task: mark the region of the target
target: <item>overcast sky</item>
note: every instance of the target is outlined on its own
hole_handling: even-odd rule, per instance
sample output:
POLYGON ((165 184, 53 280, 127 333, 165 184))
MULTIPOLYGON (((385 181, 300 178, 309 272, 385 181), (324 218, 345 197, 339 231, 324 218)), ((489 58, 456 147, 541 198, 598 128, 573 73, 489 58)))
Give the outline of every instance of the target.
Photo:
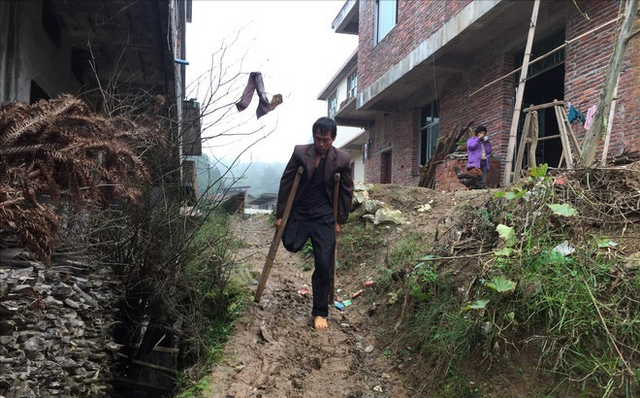
MULTIPOLYGON (((233 81, 223 89, 226 96, 216 92, 218 112, 204 121, 206 137, 217 136, 204 142, 204 152, 217 158, 233 158, 258 138, 266 137, 251 148, 242 157, 242 161, 287 162, 295 145, 310 142, 312 123, 319 117, 328 115, 325 102, 317 100, 318 95, 357 47, 357 36, 336 33, 330 26, 345 2, 341 0, 289 1, 247 1, 193 0, 193 21, 187 25, 187 70, 188 96, 197 97, 202 105, 211 95, 206 93, 207 81, 195 78, 212 69, 215 76, 225 75, 233 81), (283 94, 284 103, 258 120, 254 114, 259 100, 255 94, 247 110, 239 113, 232 103, 238 100, 248 80, 248 72, 261 71, 268 98, 277 93, 283 94), (255 131, 259 132, 248 137, 240 135, 255 131)), ((352 137, 357 130, 339 127, 337 145, 344 143, 346 138, 352 137)))

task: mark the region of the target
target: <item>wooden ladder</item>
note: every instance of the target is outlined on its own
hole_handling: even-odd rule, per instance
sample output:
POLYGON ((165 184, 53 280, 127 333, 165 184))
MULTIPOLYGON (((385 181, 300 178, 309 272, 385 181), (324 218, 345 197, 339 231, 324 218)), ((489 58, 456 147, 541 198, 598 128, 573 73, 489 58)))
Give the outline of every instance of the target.
POLYGON ((564 108, 564 101, 555 100, 552 102, 539 105, 534 105, 530 106, 524 110, 526 114, 516 159, 513 183, 521 178, 523 167, 524 156, 526 151, 528 155, 528 164, 529 168, 537 166, 535 153, 539 141, 560 138, 563 149, 557 168, 561 168, 564 164, 567 169, 572 169, 574 164, 574 156, 577 157, 580 153, 580 146, 573 132, 564 108), (548 136, 540 137, 539 133, 538 110, 553 107, 557 119, 559 134, 548 136))

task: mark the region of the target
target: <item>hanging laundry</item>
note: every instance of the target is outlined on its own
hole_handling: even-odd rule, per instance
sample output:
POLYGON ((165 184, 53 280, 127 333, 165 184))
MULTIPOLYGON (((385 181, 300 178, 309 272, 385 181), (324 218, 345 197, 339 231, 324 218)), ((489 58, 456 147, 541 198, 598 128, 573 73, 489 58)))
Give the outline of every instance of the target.
POLYGON ((587 111, 586 117, 585 119, 584 128, 588 130, 590 126, 593 121, 593 118, 595 114, 596 109, 596 105, 592 105, 594 106, 589 107, 587 111))
POLYGON ((578 120, 584 125, 585 121, 585 117, 583 113, 578 110, 572 105, 571 104, 569 108, 568 119, 569 123, 573 123, 573 121, 578 120))
POLYGON ((262 76, 260 72, 251 72, 249 76, 248 82, 243 92, 241 99, 235 104, 239 112, 245 110, 251 102, 254 92, 257 92, 259 100, 259 104, 256 113, 258 119, 266 114, 282 103, 282 96, 279 94, 274 95, 270 103, 265 92, 263 80, 262 76))

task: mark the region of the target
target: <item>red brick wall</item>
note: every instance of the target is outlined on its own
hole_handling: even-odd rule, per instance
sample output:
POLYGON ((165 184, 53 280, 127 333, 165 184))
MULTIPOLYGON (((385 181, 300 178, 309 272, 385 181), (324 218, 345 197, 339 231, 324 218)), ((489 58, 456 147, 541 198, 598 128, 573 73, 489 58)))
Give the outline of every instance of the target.
MULTIPOLYGON (((597 104, 600 91, 604 84, 609 60, 615 47, 614 38, 622 19, 617 24, 613 24, 595 33, 589 34, 577 41, 568 45, 566 49, 565 78, 565 99, 585 114, 590 106, 597 104)), ((636 36, 629 44, 621 74, 609 152, 609 156, 618 154, 624 147, 628 150, 640 150, 640 83, 640 39, 636 36)), ((617 16, 621 4, 618 0, 596 1, 580 0, 577 5, 592 19, 588 20, 577 12, 566 22, 566 40, 570 40, 617 16)), ((586 131, 581 122, 574 122, 572 127, 581 144, 586 131)), ((601 156, 602 143, 598 149, 597 160, 601 156)), ((640 25, 636 20, 636 31, 640 25)))
POLYGON ((486 84, 506 74, 514 69, 513 58, 505 55, 488 53, 471 61, 469 70, 451 79, 446 84, 446 88, 440 98, 440 134, 450 135, 457 124, 458 128, 466 127, 469 123, 473 122, 471 127, 474 128, 481 124, 487 127, 491 142, 494 156, 501 159, 505 157, 514 103, 514 80, 508 78, 486 88, 470 97, 469 95, 486 84))
POLYGON ((373 127, 368 129, 367 136, 371 141, 369 156, 365 169, 365 179, 370 182, 380 183, 381 169, 384 165, 381 162, 381 152, 392 149, 392 183, 407 185, 417 185, 419 180, 418 171, 418 127, 419 109, 408 108, 396 114, 386 114, 378 117, 373 127))
MULTIPOLYGON (((434 190, 449 191, 465 190, 469 189, 459 181, 453 169, 456 165, 462 170, 464 170, 466 165, 466 159, 447 159, 437 165, 435 177, 436 181, 434 190)), ((500 161, 492 158, 490 161, 490 169, 487 175, 487 188, 497 188, 500 184, 502 170, 500 161)))
MULTIPOLYGON (((440 134, 445 137, 452 133, 454 126, 463 127, 473 121, 472 128, 480 124, 487 126, 493 148, 493 157, 499 162, 491 169, 490 178, 495 178, 494 187, 500 180, 502 169, 500 163, 505 160, 515 96, 514 77, 506 78, 469 97, 472 92, 515 69, 513 53, 505 54, 499 49, 483 49, 480 56, 469 60, 469 69, 437 84, 444 89, 438 99, 440 104, 440 134)), ((366 87, 469 2, 470 1, 399 1, 399 23, 377 46, 373 46, 374 32, 374 1, 360 1, 360 36, 358 80, 359 87, 366 87), (422 12, 434 12, 434 17, 419 18, 422 12)), ((365 178, 371 182, 380 182, 380 152, 390 148, 392 152, 392 183, 418 185, 418 130, 419 108, 415 107, 407 107, 396 113, 380 114, 367 134, 372 141, 368 160, 365 166, 365 178)), ((569 101, 586 113, 586 109, 597 102, 613 47, 615 27, 591 34, 566 48, 564 100, 569 101)), ((629 43, 622 72, 609 155, 619 154, 623 147, 629 150, 640 150, 640 83, 639 77, 640 53, 640 35, 629 43)), ((566 26, 567 41, 616 17, 620 0, 587 1, 578 0, 577 4, 592 20, 587 20, 574 8, 566 26)), ((457 185, 446 183, 452 178, 444 163, 436 176, 438 189, 452 189, 457 185)), ((585 133, 581 123, 574 123, 573 127, 580 140, 585 133)), ((636 29, 640 28, 640 23, 636 22, 636 29)))
MULTIPOLYGON (((503 159, 506 151, 513 103, 513 79, 506 79, 469 98, 469 94, 496 78, 505 74, 513 69, 513 61, 511 57, 495 54, 487 54, 472 62, 468 73, 457 76, 446 82, 446 89, 440 99, 440 136, 448 136, 453 132, 457 134, 458 130, 473 121, 472 128, 480 124, 487 126, 493 149, 493 156, 497 159, 503 159)), ((418 169, 419 155, 419 127, 420 108, 406 108, 397 113, 391 113, 379 116, 367 133, 372 140, 369 159, 365 166, 365 177, 368 182, 380 183, 380 152, 392 148, 392 183, 408 185, 417 185, 419 181, 418 169)), ((498 179, 501 168, 498 164, 492 174, 498 179)), ((463 139, 469 138, 465 135, 463 139)))
POLYGON ((375 44, 375 1, 359 1, 359 44, 358 85, 362 87, 367 87, 391 67, 402 59, 418 45, 441 27, 447 21, 473 0, 464 0, 429 1, 421 0, 398 0, 397 24, 379 43, 375 44), (423 17, 428 14, 428 18, 423 17))

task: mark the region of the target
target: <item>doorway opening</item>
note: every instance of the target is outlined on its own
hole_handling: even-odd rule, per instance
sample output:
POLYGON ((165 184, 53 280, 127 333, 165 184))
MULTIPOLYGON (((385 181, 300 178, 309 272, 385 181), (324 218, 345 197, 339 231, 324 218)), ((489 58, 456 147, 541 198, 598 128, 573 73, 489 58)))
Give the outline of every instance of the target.
MULTIPOLYGON (((521 110, 525 109, 531 105, 539 105, 553 102, 555 100, 562 101, 564 97, 565 53, 563 49, 534 64, 529 65, 525 90, 521 110)), ((545 109, 538 110, 539 135, 541 139, 538 143, 536 150, 536 164, 546 163, 554 168, 559 163, 563 148, 560 138, 546 139, 541 138, 559 134, 559 127, 553 106, 545 109)), ((532 58, 545 54, 565 42, 565 31, 559 31, 534 44, 532 50, 532 58)), ((518 143, 520 142, 525 112, 522 112, 518 131, 518 143)), ((523 57, 520 53, 515 60, 517 64, 521 66, 523 57)), ((519 85, 516 79, 515 86, 519 85)))
POLYGON ((380 176, 380 184, 388 184, 392 182, 392 153, 391 149, 381 153, 380 176))
MULTIPOLYGON (((564 94, 564 79, 565 71, 564 64, 561 64, 528 80, 523 101, 523 105, 522 109, 526 109, 529 105, 539 105, 552 102, 555 100, 563 100, 564 94)), ((539 141, 536 150, 536 161, 538 165, 544 163, 553 166, 558 165, 561 157, 563 148, 560 138, 555 138, 539 141)), ((559 135, 559 128, 557 118, 553 107, 538 110, 539 136, 541 138, 548 136, 559 135)))

